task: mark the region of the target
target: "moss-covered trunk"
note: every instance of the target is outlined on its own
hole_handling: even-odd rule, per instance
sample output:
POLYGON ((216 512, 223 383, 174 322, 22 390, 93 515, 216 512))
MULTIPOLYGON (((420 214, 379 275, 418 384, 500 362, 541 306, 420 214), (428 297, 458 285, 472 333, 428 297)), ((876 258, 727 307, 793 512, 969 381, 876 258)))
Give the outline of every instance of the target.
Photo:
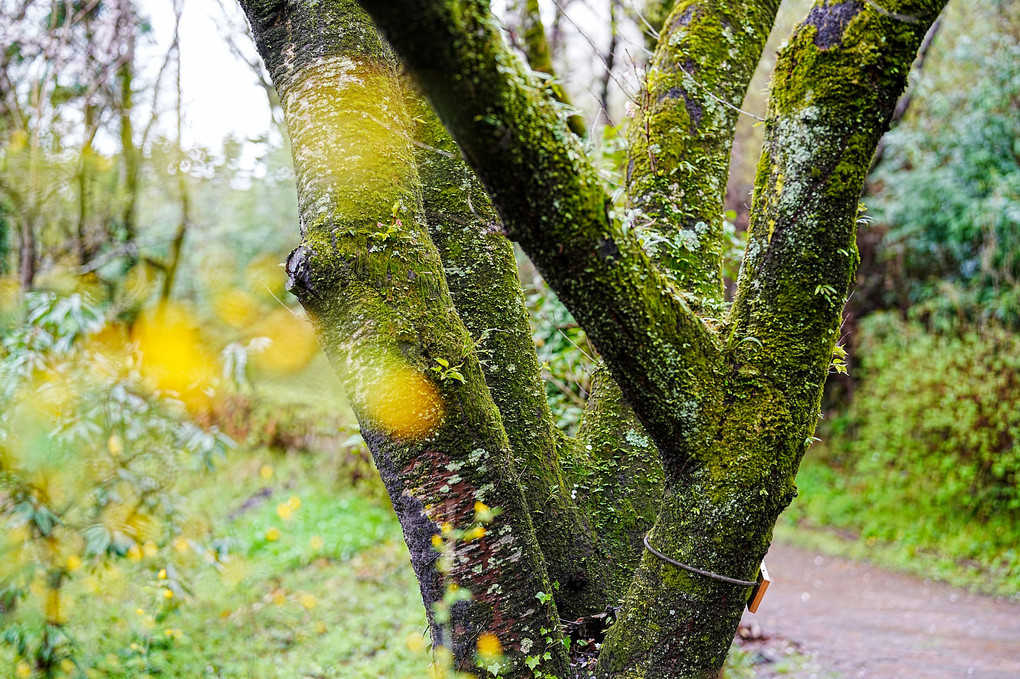
POLYGON ((429 237, 399 78, 386 47, 355 2, 242 2, 281 98, 293 146, 303 241, 286 262, 292 288, 315 321, 323 347, 340 376, 400 520, 429 615, 435 642, 451 647, 457 670, 476 671, 476 642, 484 633, 497 636, 505 653, 504 677, 531 677, 526 658, 548 653, 547 666, 565 674, 567 662, 556 628, 556 605, 535 595, 551 589, 498 410, 489 395, 474 343, 453 306, 439 255, 429 237), (498 514, 489 520, 486 507, 498 508, 498 514))
POLYGON ((487 194, 426 102, 416 92, 410 101, 418 143, 415 152, 423 189, 423 205, 432 237, 442 258, 452 299, 481 356, 486 382, 500 413, 520 476, 550 580, 559 584, 554 594, 560 616, 570 620, 600 612, 625 590, 609 576, 604 562, 613 554, 600 549, 599 532, 593 531, 571 496, 573 489, 561 467, 560 456, 565 443, 554 422, 545 393, 512 244, 504 237, 499 218, 487 194))
POLYGON ((752 212, 749 243, 732 311, 721 302, 720 215, 726 160, 739 103, 776 12, 777 2, 671 2, 631 138, 627 197, 641 219, 622 224, 612 220, 608 197, 551 94, 507 48, 485 0, 242 0, 281 97, 294 146, 304 241, 287 262, 292 285, 319 327, 324 346, 344 383, 403 526, 437 640, 451 643, 459 668, 472 669, 474 642, 485 630, 498 634, 512 665, 502 676, 568 676, 553 602, 535 595, 550 590, 549 571, 569 589, 558 597, 570 615, 598 611, 630 582, 617 623, 606 638, 596 672, 600 678, 696 678, 717 677, 777 518, 796 494, 795 474, 817 421, 818 406, 856 258, 854 236, 857 202, 865 172, 926 28, 941 11, 942 0, 817 2, 778 60, 752 212), (597 347, 604 361, 578 440, 567 440, 554 430, 543 396, 510 250, 497 225, 518 241, 597 347), (391 55, 357 4, 375 18, 460 147, 455 147, 426 110, 412 130, 391 55), (492 524, 478 527, 475 501, 502 509, 492 524), (650 252, 641 230, 668 246, 650 252), (451 582, 474 596, 458 603, 451 582), (457 158, 460 149, 486 188, 457 158))

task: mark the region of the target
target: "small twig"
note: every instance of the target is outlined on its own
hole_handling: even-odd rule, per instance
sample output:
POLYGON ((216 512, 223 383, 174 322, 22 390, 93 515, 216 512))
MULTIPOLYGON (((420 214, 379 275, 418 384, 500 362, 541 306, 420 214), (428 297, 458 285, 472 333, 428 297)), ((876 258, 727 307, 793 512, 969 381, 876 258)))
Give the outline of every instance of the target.
POLYGON ((922 17, 897 13, 886 9, 880 6, 873 0, 865 0, 865 3, 877 12, 887 17, 908 23, 921 23, 922 17))
POLYGON ((567 14, 565 10, 560 4, 558 0, 554 3, 563 15, 574 27, 578 32, 588 43, 614 81, 628 98, 633 100, 633 96, 629 93, 623 83, 612 72, 612 66, 608 63, 595 43, 573 19, 567 14))
POLYGON ((696 78, 680 64, 678 62, 676 65, 683 73, 706 92, 711 97, 718 102, 731 109, 739 113, 743 114, 761 122, 767 122, 764 118, 743 110, 713 93, 710 89, 696 78))
POLYGON ((396 134, 413 144, 421 148, 432 151, 447 158, 455 159, 457 156, 452 153, 418 141, 414 139, 404 132, 393 128, 385 123, 379 120, 372 115, 366 113, 365 116, 369 119, 375 122, 387 130, 396 134))

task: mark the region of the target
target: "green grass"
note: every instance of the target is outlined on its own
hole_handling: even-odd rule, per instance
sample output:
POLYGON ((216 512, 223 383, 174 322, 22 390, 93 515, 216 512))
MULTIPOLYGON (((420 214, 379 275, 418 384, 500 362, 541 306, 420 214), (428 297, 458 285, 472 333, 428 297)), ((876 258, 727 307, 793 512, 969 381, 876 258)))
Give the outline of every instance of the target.
MULTIPOLYGON (((184 515, 179 522, 191 545, 184 551, 169 545, 137 561, 121 558, 112 569, 87 563, 65 587, 65 599, 71 604, 67 633, 76 641, 75 654, 79 667, 67 673, 68 677, 140 678, 148 677, 280 679, 331 677, 421 679, 430 660, 421 641, 426 618, 396 518, 379 488, 369 481, 357 487, 329 473, 330 457, 274 456, 265 451, 253 453, 236 452, 214 473, 190 479, 184 515), (300 507, 284 517, 289 500, 300 497, 300 507), (265 463, 275 468, 270 480, 259 475, 265 463), (266 534, 273 529, 279 534, 271 541, 266 534)), ((16 676, 17 664, 8 646, 0 646, 0 676, 16 676)), ((27 625, 42 618, 31 598, 17 614, 27 625)))

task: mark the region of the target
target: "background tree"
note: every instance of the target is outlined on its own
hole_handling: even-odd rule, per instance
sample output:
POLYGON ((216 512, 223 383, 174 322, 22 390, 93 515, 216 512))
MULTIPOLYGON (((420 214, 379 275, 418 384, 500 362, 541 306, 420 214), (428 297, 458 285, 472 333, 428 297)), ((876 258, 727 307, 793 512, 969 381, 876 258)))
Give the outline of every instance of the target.
POLYGON ((677 3, 665 21, 630 133, 626 215, 612 204, 548 87, 509 51, 484 1, 364 2, 486 186, 481 192, 425 110, 409 117, 396 63, 357 4, 341 1, 317 3, 241 0, 280 97, 293 143, 304 242, 287 261, 293 289, 316 319, 325 348, 340 374, 404 529, 437 642, 449 643, 458 669, 474 668, 476 647, 494 635, 507 653, 503 676, 564 676, 570 671, 556 612, 595 614, 624 594, 623 606, 598 658, 598 676, 701 677, 718 673, 750 588, 683 571, 641 547, 646 516, 637 511, 620 521, 604 503, 577 500, 577 486, 629 499, 648 495, 657 513, 647 540, 672 559, 739 580, 753 580, 777 517, 795 495, 794 475, 814 430, 824 378, 832 361, 841 313, 856 262, 855 229, 863 180, 926 30, 939 14, 942 2, 819 2, 791 36, 776 65, 743 265, 732 309, 723 300, 722 204, 730 144, 740 103, 773 22, 779 3, 677 3), (497 240, 494 207, 507 234, 519 243, 587 333, 607 366, 606 397, 590 399, 580 442, 557 442, 540 399, 534 350, 515 341, 514 325, 522 315, 509 251, 497 240), (599 440, 627 416, 626 401, 640 422, 619 438, 620 460, 598 458, 599 440), (427 150, 450 162, 435 168, 416 159, 410 139, 431 131, 427 150), (655 464, 631 451, 651 439, 661 461, 662 491, 646 477, 655 464), (637 565, 629 586, 612 571, 637 565), (472 285, 499 290, 497 307, 472 285))

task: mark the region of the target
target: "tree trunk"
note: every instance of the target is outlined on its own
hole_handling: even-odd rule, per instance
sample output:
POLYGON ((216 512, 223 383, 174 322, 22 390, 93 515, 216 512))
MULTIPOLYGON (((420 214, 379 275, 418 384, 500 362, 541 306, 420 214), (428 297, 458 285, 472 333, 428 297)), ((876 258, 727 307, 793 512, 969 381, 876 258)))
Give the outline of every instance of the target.
POLYGON ((474 342, 455 311, 438 253, 428 235, 400 82, 390 55, 355 2, 338 1, 311 6, 281 2, 242 2, 283 104, 293 148, 304 242, 287 261, 292 288, 315 320, 325 350, 342 381, 402 525, 436 642, 451 646, 456 669, 470 671, 475 668, 475 644, 482 634, 494 634, 503 645, 505 677, 530 677, 529 658, 539 658, 552 672, 565 676, 568 663, 558 629, 558 614, 551 598, 539 596, 552 590, 499 413, 489 394, 474 342), (487 506, 500 509, 489 524, 477 525, 487 506))
POLYGON ((458 670, 474 671, 473 644, 486 629, 496 633, 508 653, 509 677, 567 676, 556 609, 589 615, 629 586, 597 663, 599 678, 717 677, 778 517, 796 494, 795 475, 816 424, 820 398, 857 257, 854 242, 857 202, 872 152, 886 127, 920 41, 944 3, 938 0, 817 3, 791 38, 776 67, 745 257, 732 310, 721 302, 721 215, 726 166, 738 108, 775 16, 779 2, 671 2, 632 130, 627 184, 631 216, 624 224, 612 218, 609 199, 547 89, 507 48, 484 0, 359 0, 391 42, 485 187, 484 193, 429 113, 411 97, 418 126, 411 129, 390 52, 353 1, 241 0, 282 100, 293 142, 304 241, 287 262, 293 288, 315 319, 327 353, 340 374, 402 523, 437 642, 451 645, 458 670), (557 436, 545 405, 509 249, 497 237, 499 226, 522 246, 605 360, 577 440, 557 436), (503 512, 477 533, 475 499, 503 512), (550 572, 569 589, 550 600, 550 572))

